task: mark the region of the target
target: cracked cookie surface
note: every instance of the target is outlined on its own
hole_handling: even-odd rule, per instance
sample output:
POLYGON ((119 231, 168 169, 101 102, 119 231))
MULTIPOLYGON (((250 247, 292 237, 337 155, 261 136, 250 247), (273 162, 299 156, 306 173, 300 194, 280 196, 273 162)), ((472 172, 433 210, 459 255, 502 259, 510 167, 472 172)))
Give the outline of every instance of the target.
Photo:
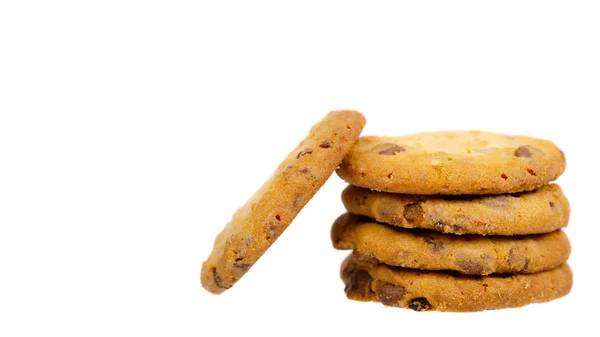
POLYGON ((551 141, 524 136, 514 136, 478 131, 428 132, 399 137, 361 137, 352 148, 337 171, 338 175, 350 184, 379 191, 410 194, 446 194, 450 195, 471 194, 496 194, 528 191, 538 188, 559 177, 565 169, 566 161, 563 153, 551 141))
POLYGON ((565 233, 560 230, 545 234, 521 236, 510 236, 451 235, 429 230, 404 229, 377 223, 367 218, 346 213, 335 221, 331 231, 332 243, 336 249, 353 249, 354 258, 362 261, 378 263, 407 268, 427 270, 450 270, 469 275, 487 275, 495 273, 533 273, 555 268, 567 261, 571 251, 570 243, 565 233))
POLYGON ((231 220, 217 237, 211 254, 202 266, 200 279, 204 288, 213 293, 219 294, 233 286, 254 264, 290 224, 300 211, 337 168, 353 143, 357 140, 366 122, 363 116, 357 111, 332 111, 319 122, 313 126, 308 135, 295 150, 291 152, 279 166, 268 181, 234 214, 231 220))
POLYGON ((572 273, 567 263, 551 270, 528 274, 482 276, 476 277, 447 272, 431 272, 407 269, 359 261, 349 256, 343 263, 341 269, 341 277, 345 284, 346 296, 350 299, 361 301, 376 301, 388 306, 407 308, 417 311, 439 311, 470 312, 494 309, 519 307, 533 303, 547 302, 568 294, 572 286, 572 273))

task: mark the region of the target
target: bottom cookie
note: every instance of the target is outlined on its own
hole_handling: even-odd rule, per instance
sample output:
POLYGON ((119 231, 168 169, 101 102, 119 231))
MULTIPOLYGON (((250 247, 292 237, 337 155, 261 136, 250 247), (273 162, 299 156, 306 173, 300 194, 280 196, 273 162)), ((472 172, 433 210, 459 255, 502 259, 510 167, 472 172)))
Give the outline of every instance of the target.
POLYGON ((569 294, 572 284, 572 273, 568 265, 564 264, 551 270, 530 274, 504 275, 475 277, 449 272, 441 272, 414 270, 388 266, 383 264, 376 264, 360 261, 350 256, 342 264, 341 275, 346 286, 345 291, 348 298, 360 301, 375 301, 390 306, 408 308, 418 311, 426 311, 430 310, 458 312, 470 312, 495 309, 520 307, 532 303, 546 302, 569 294))

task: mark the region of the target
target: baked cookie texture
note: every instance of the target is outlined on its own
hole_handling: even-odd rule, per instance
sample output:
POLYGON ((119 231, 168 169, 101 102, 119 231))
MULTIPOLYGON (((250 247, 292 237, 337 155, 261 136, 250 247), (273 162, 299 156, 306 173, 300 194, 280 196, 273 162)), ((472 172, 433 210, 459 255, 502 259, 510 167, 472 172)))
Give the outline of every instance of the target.
POLYGON ((548 233, 567 226, 570 214, 570 204, 558 184, 551 184, 530 192, 497 195, 439 196, 395 194, 374 191, 349 185, 342 193, 343 204, 349 212, 370 217, 378 221, 405 228, 420 228, 436 230, 445 233, 491 235, 515 235, 548 233))
POLYGON ((454 195, 471 194, 496 194, 529 191, 541 187, 558 178, 565 171, 566 161, 563 152, 550 141, 524 136, 512 136, 480 131, 429 132, 400 137, 361 137, 352 148, 337 171, 338 175, 350 184, 374 190, 394 193, 431 195, 436 194, 454 195))
POLYGON ((355 259, 368 262, 379 263, 407 268, 426 270, 450 270, 472 275, 488 275, 494 273, 533 273, 555 268, 567 261, 571 251, 570 243, 565 233, 560 230, 545 234, 508 237, 504 236, 456 235, 447 235, 435 231, 397 228, 374 222, 367 218, 346 213, 336 220, 331 231, 332 242, 336 249, 352 249, 355 259))
POLYGON ((342 264, 341 277, 346 285, 345 290, 347 298, 360 301, 376 301, 388 306, 407 308, 419 311, 433 310, 437 311, 470 312, 493 309, 521 307, 527 304, 545 302, 567 295, 572 287, 572 273, 568 265, 564 264, 551 270, 530 274, 500 275, 475 277, 446 272, 428 272, 387 266, 383 264, 375 264, 361 261, 349 256, 342 264))
POLYGON ((252 266, 290 224, 299 212, 326 181, 340 164, 352 145, 358 138, 366 122, 364 117, 357 111, 332 111, 323 119, 312 127, 307 137, 284 160, 270 178, 233 216, 231 220, 217 237, 211 254, 201 267, 201 282, 205 289, 216 294, 221 293, 233 286, 252 266))

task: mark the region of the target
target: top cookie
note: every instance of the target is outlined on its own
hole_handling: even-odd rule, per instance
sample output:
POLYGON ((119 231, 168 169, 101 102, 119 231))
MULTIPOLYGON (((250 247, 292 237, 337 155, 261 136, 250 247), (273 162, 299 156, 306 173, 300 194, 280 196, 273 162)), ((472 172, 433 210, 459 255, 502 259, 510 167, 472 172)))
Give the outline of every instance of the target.
POLYGON ((565 171, 566 163, 564 154, 551 141, 524 136, 514 136, 478 131, 458 131, 456 132, 429 132, 400 137, 361 137, 352 148, 337 171, 338 175, 351 184, 379 191, 409 194, 496 194, 528 191, 538 188, 559 177, 565 171))
POLYGON ((237 211, 221 233, 217 236, 212 253, 202 266, 201 281, 205 289, 216 294, 221 293, 237 282, 289 225, 299 212, 332 174, 359 136, 365 124, 365 118, 357 111, 332 111, 311 129, 309 134, 300 144, 280 165, 268 181, 237 211))

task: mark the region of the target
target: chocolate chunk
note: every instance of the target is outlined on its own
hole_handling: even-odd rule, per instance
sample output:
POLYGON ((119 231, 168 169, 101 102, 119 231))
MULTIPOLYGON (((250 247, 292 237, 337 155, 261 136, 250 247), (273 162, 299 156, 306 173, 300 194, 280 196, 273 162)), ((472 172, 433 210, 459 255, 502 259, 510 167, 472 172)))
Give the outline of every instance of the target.
POLYGON ((509 250, 507 261, 507 262, 509 266, 515 266, 519 258, 518 249, 514 247, 509 250))
POLYGON ((424 241, 430 245, 433 252, 438 252, 442 249, 445 248, 445 245, 441 242, 438 241, 434 238, 430 236, 426 236, 425 238, 424 236, 424 241))
POLYGON ((481 275, 484 269, 482 264, 481 263, 468 260, 462 260, 457 262, 457 263, 460 268, 465 274, 474 275, 481 275))
POLYGON ((310 154, 314 151, 310 148, 305 148, 307 149, 304 149, 298 153, 297 158, 299 158, 307 154, 310 154))
POLYGON ((331 140, 328 138, 326 139, 319 144, 319 147, 323 148, 327 148, 331 147, 331 140))
POLYGON ((243 270, 247 270, 253 265, 251 264, 242 262, 243 260, 243 258, 236 258, 233 264, 234 266, 243 270))
POLYGON ((397 153, 402 152, 407 150, 405 148, 393 143, 382 143, 372 148, 374 149, 371 149, 381 155, 394 155, 397 153))
POLYGON ((213 271, 213 278, 214 282, 219 288, 228 289, 231 287, 229 286, 225 286, 222 279, 218 274, 216 270, 216 268, 214 268, 213 271))
POLYGON ((370 287, 372 279, 368 272, 363 270, 355 270, 350 273, 348 277, 349 277, 348 282, 345 288, 346 295, 352 295, 367 299, 366 298, 370 291, 370 287))
POLYGON ((409 308, 416 311, 427 311, 432 309, 431 305, 426 298, 420 297, 422 298, 418 298, 412 299, 408 305, 408 309, 409 308))
POLYGON ((514 152, 514 156, 521 158, 531 158, 533 154, 529 146, 519 146, 514 152))
POLYGON ((299 206, 303 198, 303 195, 299 194, 296 194, 292 206, 295 208, 299 206))
POLYGON ((423 210, 418 201, 417 203, 415 203, 409 204, 404 207, 404 218, 408 221, 416 221, 422 218, 423 218, 423 210))
POLYGON ((463 231, 461 226, 456 224, 450 225, 447 224, 440 221, 439 221, 434 225, 434 229, 441 232, 446 233, 452 233, 459 234, 463 231))
POLYGON ((449 226, 446 224, 440 221, 438 221, 434 226, 435 230, 442 232, 446 232, 446 230, 449 226))
POLYGON ((364 254, 354 250, 352 254, 354 257, 361 261, 370 263, 374 264, 378 264, 381 263, 372 253, 370 254, 364 254))
POLYGON ((377 283, 375 290, 377 296, 382 304, 390 306, 399 306, 399 301, 402 300, 406 293, 406 291, 404 287, 391 284, 387 283, 377 283))
POLYGON ((267 240, 275 240, 281 233, 281 227, 274 223, 268 223, 264 228, 264 232, 267 240))

